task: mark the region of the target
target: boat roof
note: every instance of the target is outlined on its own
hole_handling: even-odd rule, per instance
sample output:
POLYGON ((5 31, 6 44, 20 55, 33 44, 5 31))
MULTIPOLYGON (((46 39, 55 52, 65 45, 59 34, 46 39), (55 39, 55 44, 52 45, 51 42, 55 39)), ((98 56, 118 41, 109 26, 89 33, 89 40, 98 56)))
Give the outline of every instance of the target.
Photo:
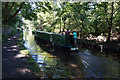
POLYGON ((48 32, 40 31, 35 31, 38 32, 42 33, 51 34, 60 35, 60 34, 48 32))

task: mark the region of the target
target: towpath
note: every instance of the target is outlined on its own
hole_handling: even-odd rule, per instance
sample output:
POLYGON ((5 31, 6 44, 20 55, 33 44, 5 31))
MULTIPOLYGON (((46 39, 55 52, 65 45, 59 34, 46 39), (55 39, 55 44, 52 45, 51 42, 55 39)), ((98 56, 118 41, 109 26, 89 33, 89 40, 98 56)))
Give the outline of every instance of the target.
POLYGON ((24 67, 28 65, 29 64, 25 64, 25 60, 26 62, 25 57, 26 56, 19 54, 20 48, 21 47, 17 44, 19 36, 19 33, 17 33, 17 34, 11 37, 12 38, 7 38, 9 39, 5 42, 3 42, 2 47, 2 79, 9 78, 34 78, 36 77, 34 73, 30 70, 24 67), (25 59, 22 59, 23 58, 25 59))

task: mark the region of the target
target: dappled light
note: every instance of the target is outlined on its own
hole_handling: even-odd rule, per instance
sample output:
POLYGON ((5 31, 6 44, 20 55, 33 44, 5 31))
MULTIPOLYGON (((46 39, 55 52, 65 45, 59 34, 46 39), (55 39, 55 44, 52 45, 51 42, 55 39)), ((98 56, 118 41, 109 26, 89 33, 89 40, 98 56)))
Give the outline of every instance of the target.
POLYGON ((7 51, 19 51, 16 49, 7 49, 7 51))
POLYGON ((95 40, 101 42, 106 42, 107 38, 105 36, 101 36, 101 35, 96 37, 91 35, 85 39, 91 40, 95 40))
POLYGON ((8 38, 9 42, 11 39, 12 38, 8 38))
POLYGON ((14 58, 19 58, 26 57, 26 55, 20 54, 16 54, 18 55, 14 56, 14 58))
POLYGON ((15 48, 19 46, 17 45, 14 45, 12 46, 11 47, 15 48))
POLYGON ((23 75, 27 73, 30 73, 32 71, 26 68, 20 68, 15 71, 17 71, 21 73, 23 75))
MULTIPOLYGON (((58 47, 48 43, 47 40, 41 38, 33 37, 31 38, 35 38, 36 41, 35 45, 36 44, 40 46, 36 49, 39 49, 39 47, 41 51, 41 48, 43 52, 39 53, 41 52, 36 53, 36 51, 32 54, 31 54, 33 59, 37 62, 41 70, 45 72, 44 74, 46 75, 45 78, 50 78, 48 77, 52 76, 52 78, 82 78, 86 77, 91 78, 99 78, 103 77, 110 78, 115 78, 119 75, 116 74, 119 72, 115 71, 118 69, 117 65, 119 65, 119 64, 106 58, 105 59, 103 58, 92 54, 93 52, 89 50, 86 49, 80 52, 76 53, 74 53, 61 49, 58 47), (114 71, 114 75, 111 73, 110 72, 111 70, 114 71), (105 71, 108 72, 107 75, 103 72, 105 71), (113 69, 114 66, 115 72, 113 69), (54 51, 51 50, 55 49, 54 50, 54 51), (103 69, 101 68, 102 66, 103 68, 103 69), (114 76, 109 76, 112 75, 114 76), (63 75, 64 73, 64 77, 63 75), (75 76, 72 76, 73 75, 75 76)), ((29 48, 31 51, 30 46, 32 46, 33 45, 29 45, 29 46, 28 50, 29 48)), ((25 41, 28 43, 29 41, 29 40, 25 41)), ((30 39, 30 40, 34 40, 35 39, 30 39)), ((34 43, 32 43, 32 44, 34 45, 34 43)), ((33 42, 35 41, 30 41, 33 42)), ((102 51, 102 48, 101 49, 102 51)))
POLYGON ((2 52, 3 50, 2 59, 2 67, 3 75, 2 73, 3 78, 27 78, 34 77, 33 72, 31 72, 31 70, 27 68, 26 67, 25 63, 23 63, 27 61, 28 60, 24 58, 28 57, 25 55, 19 54, 19 46, 16 44, 17 38, 19 35, 20 34, 16 34, 14 38, 12 36, 9 40, 11 41, 9 43, 5 44, 4 42, 3 47, 2 52))
POLYGON ((79 68, 79 66, 75 64, 70 64, 71 67, 75 68, 79 68))
POLYGON ((28 1, 30 2, 2 2, 2 41, 2 75, 3 79, 12 78, 31 78, 46 79, 50 80, 55 79, 71 79, 75 80, 84 79, 91 79, 91 80, 99 78, 111 79, 111 78, 116 79, 120 76, 118 69, 120 65, 120 35, 120 1, 116 1, 102 2, 103 1, 91 2, 69 1, 63 2, 65 1, 34 2, 28 1))
POLYGON ((4 47, 2 48, 6 48, 8 47, 4 47))

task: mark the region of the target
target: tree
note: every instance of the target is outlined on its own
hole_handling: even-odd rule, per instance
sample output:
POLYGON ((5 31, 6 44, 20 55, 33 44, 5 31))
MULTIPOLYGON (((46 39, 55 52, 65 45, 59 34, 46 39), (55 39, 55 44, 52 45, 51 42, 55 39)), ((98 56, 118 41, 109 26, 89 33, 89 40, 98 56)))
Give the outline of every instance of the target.
POLYGON ((3 3, 2 7, 3 5, 3 18, 2 22, 5 23, 7 22, 18 14, 18 13, 22 8, 22 7, 24 4, 24 2, 20 4, 19 8, 12 14, 10 14, 12 11, 14 5, 15 5, 14 1, 12 4, 8 2, 7 3, 3 3), (8 16, 7 17, 7 15, 8 15, 8 16))
POLYGON ((108 43, 110 41, 110 37, 112 32, 112 30, 115 26, 115 24, 116 22, 113 23, 113 21, 119 16, 116 17, 117 14, 118 16, 120 7, 119 5, 120 3, 118 2, 114 3, 116 2, 103 2, 98 4, 98 8, 101 12, 102 10, 102 13, 99 12, 100 17, 101 16, 105 16, 105 18, 103 17, 104 18, 101 17, 102 20, 107 23, 107 31, 108 29, 107 34, 108 34, 107 41, 108 43), (105 20, 104 21, 104 19, 105 19, 105 20))

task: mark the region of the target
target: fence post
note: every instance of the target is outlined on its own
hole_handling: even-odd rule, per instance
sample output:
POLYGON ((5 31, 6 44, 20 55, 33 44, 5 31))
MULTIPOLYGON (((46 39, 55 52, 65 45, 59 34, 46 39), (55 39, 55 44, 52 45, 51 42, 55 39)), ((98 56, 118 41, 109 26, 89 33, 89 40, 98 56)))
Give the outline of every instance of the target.
POLYGON ((52 42, 52 34, 50 34, 50 42, 52 42))

